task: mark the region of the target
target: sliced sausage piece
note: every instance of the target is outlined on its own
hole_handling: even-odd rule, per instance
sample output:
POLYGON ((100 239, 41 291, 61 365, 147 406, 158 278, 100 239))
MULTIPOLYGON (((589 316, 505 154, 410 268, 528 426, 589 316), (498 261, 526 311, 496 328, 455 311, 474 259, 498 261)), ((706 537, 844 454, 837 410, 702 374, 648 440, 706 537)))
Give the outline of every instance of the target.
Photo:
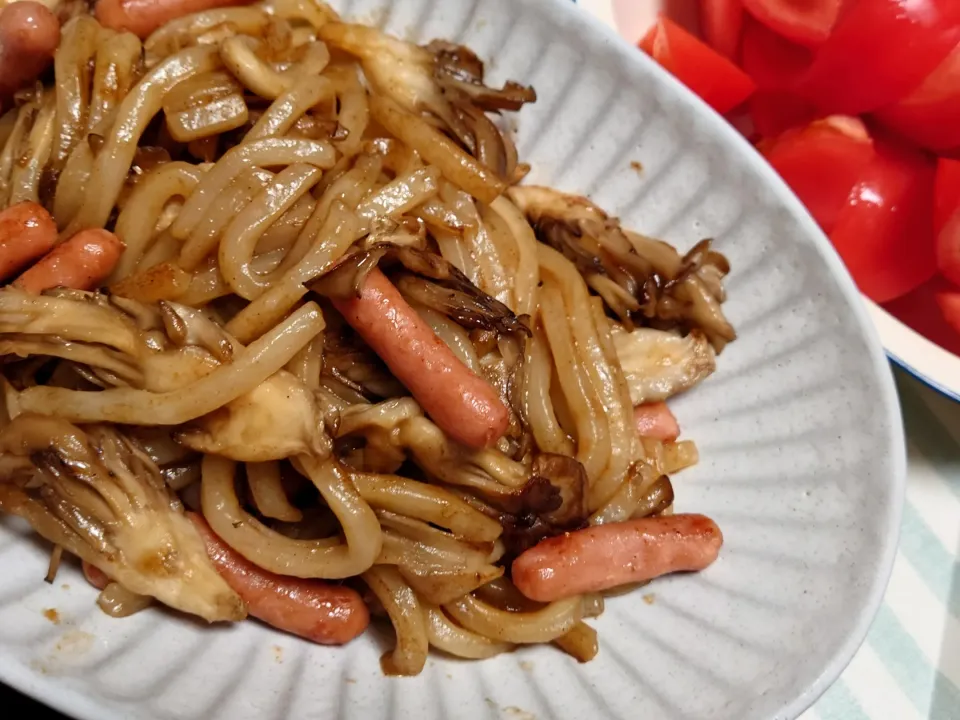
POLYGON ((203 518, 195 513, 188 513, 206 543, 208 555, 226 582, 244 601, 250 615, 273 627, 319 644, 332 645, 345 644, 363 632, 369 624, 369 612, 359 593, 349 588, 321 581, 280 576, 259 568, 234 551, 215 534, 203 518))
POLYGON ((99 590, 104 590, 111 581, 109 577, 100 569, 86 561, 82 561, 82 571, 87 582, 95 588, 99 590))
POLYGON ((98 0, 95 10, 97 20, 104 26, 114 30, 125 30, 131 32, 144 39, 161 26, 171 21, 186 15, 223 7, 249 4, 255 0, 98 0))
POLYGON ((349 323, 386 364, 399 381, 406 386, 425 411, 444 432, 459 442, 473 448, 484 448, 494 443, 506 432, 509 422, 508 411, 493 387, 463 364, 410 305, 382 272, 376 269, 367 276, 360 297, 347 300, 332 300, 335 306, 349 323))
POLYGON ((44 208, 36 203, 25 201, 4 209, 0 214, 0 280, 6 280, 51 250, 57 244, 57 228, 54 220, 44 208))
POLYGON ((60 287, 83 290, 95 289, 111 274, 122 254, 125 245, 113 233, 102 229, 87 229, 81 231, 52 250, 18 278, 13 284, 27 292, 38 293, 51 288, 60 287))
POLYGON ((56 16, 46 6, 31 0, 22 0, 5 5, 0 13, 0 98, 6 98, 22 87, 35 80, 51 62, 60 40, 60 25, 56 16))
POLYGON ((623 585, 646 581, 671 572, 703 570, 717 558, 723 539, 720 528, 707 517, 695 513, 639 519, 591 527, 544 540, 515 559, 512 565, 512 579, 517 588, 532 601, 548 602, 590 592, 599 592, 623 585))
POLYGON ((637 434, 641 437, 651 438, 663 441, 674 441, 680 436, 680 430, 677 420, 664 401, 636 406, 634 410, 634 419, 637 434))

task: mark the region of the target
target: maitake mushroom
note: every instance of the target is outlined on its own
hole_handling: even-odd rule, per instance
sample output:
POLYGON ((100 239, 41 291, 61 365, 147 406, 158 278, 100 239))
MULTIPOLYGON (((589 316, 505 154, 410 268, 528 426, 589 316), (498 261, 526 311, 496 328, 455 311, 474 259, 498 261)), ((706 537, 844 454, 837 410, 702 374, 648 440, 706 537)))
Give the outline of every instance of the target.
POLYGON ((137 444, 110 426, 93 425, 82 428, 60 419, 24 414, 13 419, 0 433, 0 510, 24 517, 40 535, 103 571, 108 577, 134 594, 154 597, 165 604, 211 621, 239 621, 247 615, 241 598, 225 583, 209 560, 204 543, 176 497, 166 485, 157 466, 137 444))

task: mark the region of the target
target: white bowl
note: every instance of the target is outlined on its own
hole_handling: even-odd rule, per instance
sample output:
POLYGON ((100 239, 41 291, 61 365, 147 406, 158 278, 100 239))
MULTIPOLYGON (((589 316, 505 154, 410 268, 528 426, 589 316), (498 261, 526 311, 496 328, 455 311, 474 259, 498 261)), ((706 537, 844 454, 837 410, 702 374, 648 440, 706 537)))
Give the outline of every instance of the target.
POLYGON ((420 42, 440 36, 467 43, 491 61, 493 80, 513 78, 535 85, 540 99, 519 118, 519 152, 534 165, 533 181, 588 194, 628 224, 686 247, 709 234, 732 262, 727 310, 741 337, 720 358, 718 374, 674 405, 687 436, 699 443, 703 462, 676 479, 678 510, 708 513, 720 523, 726 539, 720 561, 703 574, 671 577, 611 602, 597 625, 602 647, 595 661, 581 666, 551 647, 536 647, 475 664, 433 657, 421 677, 385 679, 378 664, 385 640, 374 631, 343 649, 316 647, 252 622, 211 629, 158 609, 114 621, 94 607, 94 593, 73 570, 49 587, 42 582, 47 551, 21 524, 5 520, 0 531, 0 679, 64 711, 89 720, 149 719, 386 718, 580 718, 756 720, 795 718, 831 684, 860 644, 880 602, 896 547, 905 471, 903 432, 890 372, 866 311, 833 249, 783 184, 732 129, 646 58, 565 1, 476 0, 438 3, 431 0, 346 0, 335 4, 349 17, 372 21, 420 42), (42 613, 55 607, 63 621, 52 625, 42 613))
POLYGON ((960 402, 960 357, 925 337, 868 299, 864 298, 870 315, 878 332, 882 344, 890 360, 922 382, 955 401, 960 402))

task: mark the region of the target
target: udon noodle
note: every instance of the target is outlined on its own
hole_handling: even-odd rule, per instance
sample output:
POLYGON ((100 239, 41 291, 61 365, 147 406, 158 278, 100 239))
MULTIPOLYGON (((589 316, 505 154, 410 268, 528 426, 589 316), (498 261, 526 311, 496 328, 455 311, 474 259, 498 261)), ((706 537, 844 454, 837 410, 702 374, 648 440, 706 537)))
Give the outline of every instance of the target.
POLYGON ((0 289, 2 380, 0 509, 23 517, 57 548, 81 559, 106 611, 122 616, 157 601, 214 622, 254 617, 318 642, 344 643, 365 629, 369 612, 390 619, 398 641, 382 662, 388 674, 417 674, 431 647, 462 658, 487 658, 522 645, 551 643, 584 662, 598 653, 597 633, 585 622, 602 612, 605 591, 713 559, 669 565, 649 549, 624 557, 625 532, 684 534, 669 475, 698 462, 694 443, 676 440, 677 426, 663 402, 706 378, 734 332, 722 312, 727 261, 704 240, 687 253, 628 230, 585 199, 522 183, 528 171, 500 117, 536 100, 534 89, 511 82, 498 89, 485 84, 482 63, 468 49, 439 40, 419 47, 347 21, 315 0, 271 0, 260 4, 211 10, 173 20, 144 39, 106 27, 82 11, 64 24, 52 71, 0 119, 0 208, 34 202, 52 215, 60 244, 94 227, 113 232, 124 249, 95 288, 49 286, 33 293, 18 281, 0 289), (547 587, 557 549, 595 561, 598 572, 564 565, 570 583, 547 587), (392 309, 375 322, 365 297, 376 290, 392 309), (431 352, 448 360, 429 377, 431 352))

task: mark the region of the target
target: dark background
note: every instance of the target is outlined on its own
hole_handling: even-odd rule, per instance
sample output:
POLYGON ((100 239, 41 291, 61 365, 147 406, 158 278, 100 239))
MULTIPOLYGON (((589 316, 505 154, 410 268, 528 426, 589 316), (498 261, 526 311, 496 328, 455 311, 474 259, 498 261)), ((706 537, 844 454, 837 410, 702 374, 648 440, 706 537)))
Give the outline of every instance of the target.
POLYGON ((8 687, 0 682, 0 705, 2 716, 12 718, 29 717, 33 720, 66 720, 66 717, 36 702, 8 687))

